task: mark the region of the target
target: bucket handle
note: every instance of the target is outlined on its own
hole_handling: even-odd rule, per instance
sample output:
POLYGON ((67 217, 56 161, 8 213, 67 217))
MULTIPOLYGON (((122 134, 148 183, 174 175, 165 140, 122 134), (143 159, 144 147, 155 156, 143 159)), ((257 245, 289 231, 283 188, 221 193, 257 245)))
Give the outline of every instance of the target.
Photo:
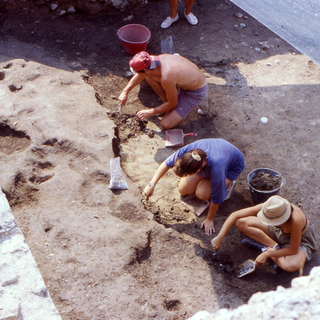
POLYGON ((285 177, 284 179, 281 175, 282 180, 280 188, 282 188, 285 184, 286 182, 285 177))

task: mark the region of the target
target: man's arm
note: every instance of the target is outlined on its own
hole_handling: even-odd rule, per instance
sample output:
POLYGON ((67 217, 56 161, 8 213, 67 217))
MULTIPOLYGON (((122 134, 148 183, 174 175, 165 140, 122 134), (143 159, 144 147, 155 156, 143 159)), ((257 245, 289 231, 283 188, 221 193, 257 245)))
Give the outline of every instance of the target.
POLYGON ((178 93, 177 89, 176 84, 175 82, 166 80, 162 80, 161 83, 162 86, 165 91, 167 99, 167 102, 166 102, 159 106, 155 108, 156 115, 157 114, 161 114, 161 113, 169 111, 173 109, 177 106, 178 100, 178 93))
POLYGON ((123 106, 126 104, 129 92, 136 86, 142 82, 145 77, 143 74, 136 73, 130 80, 126 86, 122 91, 118 98, 120 102, 120 105, 123 106))
POLYGON ((161 84, 166 93, 167 101, 162 104, 159 106, 151 109, 141 110, 137 112, 137 117, 141 120, 148 118, 152 116, 164 113, 169 111, 173 109, 177 106, 178 98, 178 94, 176 86, 174 82, 170 81, 162 81, 161 84))

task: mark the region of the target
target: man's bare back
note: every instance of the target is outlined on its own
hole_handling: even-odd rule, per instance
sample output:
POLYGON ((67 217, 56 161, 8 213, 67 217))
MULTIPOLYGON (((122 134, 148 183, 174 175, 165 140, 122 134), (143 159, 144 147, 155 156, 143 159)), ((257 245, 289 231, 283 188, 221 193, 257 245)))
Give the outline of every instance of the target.
POLYGON ((175 83, 176 87, 181 88, 185 90, 195 90, 201 88, 207 84, 206 80, 204 76, 196 65, 184 57, 177 55, 163 54, 159 55, 160 61, 161 77, 161 81, 169 80, 171 82, 175 83))

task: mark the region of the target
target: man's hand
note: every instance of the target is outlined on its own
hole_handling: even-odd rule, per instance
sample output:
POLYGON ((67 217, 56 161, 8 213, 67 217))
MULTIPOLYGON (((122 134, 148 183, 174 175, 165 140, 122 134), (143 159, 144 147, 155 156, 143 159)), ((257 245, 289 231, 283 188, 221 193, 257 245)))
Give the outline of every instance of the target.
POLYGON ((119 96, 118 99, 120 101, 120 105, 121 107, 126 105, 128 96, 126 96, 128 95, 122 92, 119 96))
POLYGON ((209 236, 213 234, 213 232, 215 232, 213 220, 206 219, 202 222, 201 227, 201 228, 205 227, 205 233, 208 237, 209 236))
POLYGON ((149 110, 141 110, 136 113, 137 117, 141 120, 147 119, 148 118, 152 116, 153 114, 153 109, 149 110))

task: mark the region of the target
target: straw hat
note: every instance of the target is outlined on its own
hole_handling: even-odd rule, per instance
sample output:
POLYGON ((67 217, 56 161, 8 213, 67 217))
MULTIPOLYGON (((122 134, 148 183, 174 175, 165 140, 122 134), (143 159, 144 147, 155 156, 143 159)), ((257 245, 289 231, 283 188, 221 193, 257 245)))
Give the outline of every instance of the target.
POLYGON ((277 195, 271 197, 262 205, 262 209, 259 211, 257 215, 261 222, 264 224, 272 226, 278 226, 282 224, 288 220, 291 214, 291 206, 289 202, 281 197, 277 195))

